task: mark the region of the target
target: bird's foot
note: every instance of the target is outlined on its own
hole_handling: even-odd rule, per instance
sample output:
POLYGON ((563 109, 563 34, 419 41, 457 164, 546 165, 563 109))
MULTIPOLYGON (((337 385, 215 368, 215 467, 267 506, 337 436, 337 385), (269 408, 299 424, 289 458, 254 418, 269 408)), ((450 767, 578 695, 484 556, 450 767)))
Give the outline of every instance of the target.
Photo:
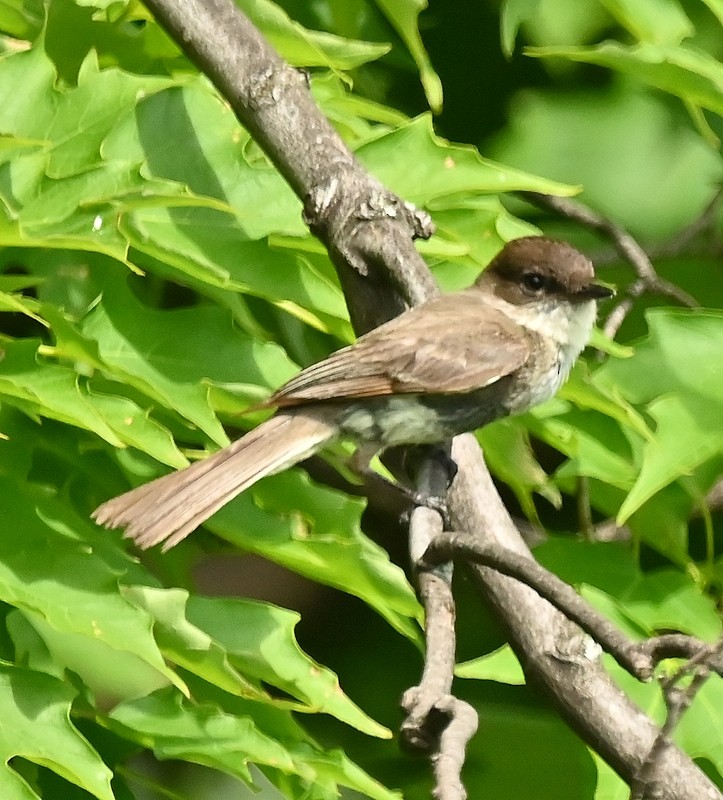
MULTIPOLYGON (((449 528, 451 521, 448 505, 445 497, 436 495, 430 495, 408 489, 405 493, 413 503, 413 507, 405 511, 401 516, 401 520, 405 525, 409 522, 411 515, 415 508, 421 507, 428 508, 438 513, 441 517, 443 521, 443 526, 445 530, 449 528)), ((407 487, 399 487, 404 489, 407 487)))

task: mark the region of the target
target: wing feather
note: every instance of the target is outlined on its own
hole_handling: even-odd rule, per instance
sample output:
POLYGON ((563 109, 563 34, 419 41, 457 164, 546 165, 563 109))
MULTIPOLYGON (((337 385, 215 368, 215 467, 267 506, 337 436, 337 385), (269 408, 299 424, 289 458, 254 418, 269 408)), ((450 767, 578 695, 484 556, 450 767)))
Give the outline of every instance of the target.
POLYGON ((431 394, 465 393, 487 386, 521 367, 529 356, 529 343, 526 332, 499 309, 487 303, 478 290, 469 291, 443 296, 410 310, 359 338, 355 343, 334 353, 326 359, 305 369, 279 389, 268 401, 269 406, 286 407, 319 401, 380 396, 402 393, 431 394))

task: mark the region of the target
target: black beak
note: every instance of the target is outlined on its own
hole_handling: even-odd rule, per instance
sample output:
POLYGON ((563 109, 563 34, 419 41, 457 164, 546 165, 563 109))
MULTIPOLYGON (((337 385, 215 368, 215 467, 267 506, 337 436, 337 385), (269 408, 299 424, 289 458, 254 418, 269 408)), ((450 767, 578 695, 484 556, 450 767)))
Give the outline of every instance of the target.
POLYGON ((582 288, 575 293, 575 299, 582 300, 591 300, 589 299, 600 300, 610 298, 616 295, 615 291, 612 287, 599 283, 593 283, 582 288))

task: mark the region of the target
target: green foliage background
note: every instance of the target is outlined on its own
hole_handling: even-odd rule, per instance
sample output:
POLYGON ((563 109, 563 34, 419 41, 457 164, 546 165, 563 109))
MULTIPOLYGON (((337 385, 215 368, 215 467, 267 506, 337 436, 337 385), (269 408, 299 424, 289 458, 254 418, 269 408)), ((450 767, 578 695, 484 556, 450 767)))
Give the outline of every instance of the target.
MULTIPOLYGON (((94 528, 88 514, 103 500, 228 442, 225 426, 240 431, 257 420, 241 412, 303 366, 353 338, 342 295, 325 251, 304 229, 297 200, 217 95, 135 0, 0 0, 0 579, 0 794, 6 799, 242 797, 252 781, 269 797, 429 795, 428 766, 401 753, 389 738, 398 721, 397 698, 418 677, 420 610, 403 571, 371 537, 375 523, 358 498, 313 481, 299 468, 261 482, 214 517, 202 532, 166 556, 131 554, 118 535, 94 528), (313 599, 295 640, 298 613, 255 598, 239 572, 233 598, 225 597, 219 571, 234 547, 286 569, 267 573, 268 599, 295 573, 331 589, 298 591, 313 599)), ((432 212, 439 234, 420 247, 445 290, 467 285, 506 240, 539 229, 566 236, 605 260, 604 245, 569 224, 544 218, 508 194, 516 190, 575 193, 629 227, 656 253, 659 271, 695 295, 706 310, 681 310, 647 297, 624 324, 612 358, 581 363, 558 398, 523 418, 500 422, 481 433, 487 457, 515 510, 549 529, 536 555, 635 637, 674 628, 711 640, 720 635, 718 607, 723 579, 720 515, 703 501, 720 474, 723 448, 723 287, 720 270, 720 218, 682 247, 664 248, 710 202, 721 176, 723 5, 719 0, 508 0, 499 7, 437 0, 420 16, 422 0, 319 0, 313 3, 237 0, 289 61, 311 71, 314 97, 367 167, 397 193, 432 212), (591 543, 580 536, 574 496, 581 476, 587 480, 593 519, 616 518, 632 531, 632 543, 591 543), (440 139, 426 108, 441 111, 436 130, 481 149, 440 139)), ((472 744, 465 778, 471 796, 527 797, 533 780, 536 798, 624 798, 628 790, 565 727, 521 675, 495 624, 459 575, 461 665, 458 692, 479 706, 482 732, 472 744)), ((723 786, 723 686, 711 679, 678 730, 679 742, 723 786)), ((665 713, 656 687, 636 685, 610 665, 615 678, 655 718, 665 713)), ((626 265, 610 263, 603 275, 624 287, 634 279, 626 265)))

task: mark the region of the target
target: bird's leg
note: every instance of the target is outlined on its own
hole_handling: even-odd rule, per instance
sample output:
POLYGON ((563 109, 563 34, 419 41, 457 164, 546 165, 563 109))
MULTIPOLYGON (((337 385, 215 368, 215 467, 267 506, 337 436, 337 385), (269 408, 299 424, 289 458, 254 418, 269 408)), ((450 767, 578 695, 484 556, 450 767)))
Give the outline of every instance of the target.
MULTIPOLYGON (((448 517, 445 495, 432 495, 416 490, 396 481, 392 481, 373 470, 370 465, 371 460, 379 451, 378 445, 370 444, 361 444, 349 461, 349 466, 369 484, 381 485, 386 488, 391 487, 409 500, 416 506, 426 506, 439 512, 446 522, 448 517)), ((427 447, 405 447, 405 456, 403 460, 405 471, 415 473, 414 466, 420 458, 433 458, 445 468, 447 475, 446 489, 450 486, 457 472, 457 466, 451 457, 449 449, 441 446, 427 447)))
POLYGON ((425 445, 405 448, 404 455, 404 465, 405 471, 415 483, 419 466, 423 461, 435 463, 439 468, 434 484, 424 491, 415 491, 416 504, 428 507, 439 512, 444 521, 445 529, 449 526, 449 518, 446 495, 458 471, 458 466, 451 456, 451 441, 443 444, 425 445))
POLYGON ((446 482, 445 493, 449 490, 458 472, 458 466, 451 455, 451 441, 444 444, 434 445, 418 446, 414 448, 407 448, 405 455, 405 468, 410 457, 417 460, 421 458, 430 459, 434 460, 437 464, 445 470, 446 476, 446 482))

